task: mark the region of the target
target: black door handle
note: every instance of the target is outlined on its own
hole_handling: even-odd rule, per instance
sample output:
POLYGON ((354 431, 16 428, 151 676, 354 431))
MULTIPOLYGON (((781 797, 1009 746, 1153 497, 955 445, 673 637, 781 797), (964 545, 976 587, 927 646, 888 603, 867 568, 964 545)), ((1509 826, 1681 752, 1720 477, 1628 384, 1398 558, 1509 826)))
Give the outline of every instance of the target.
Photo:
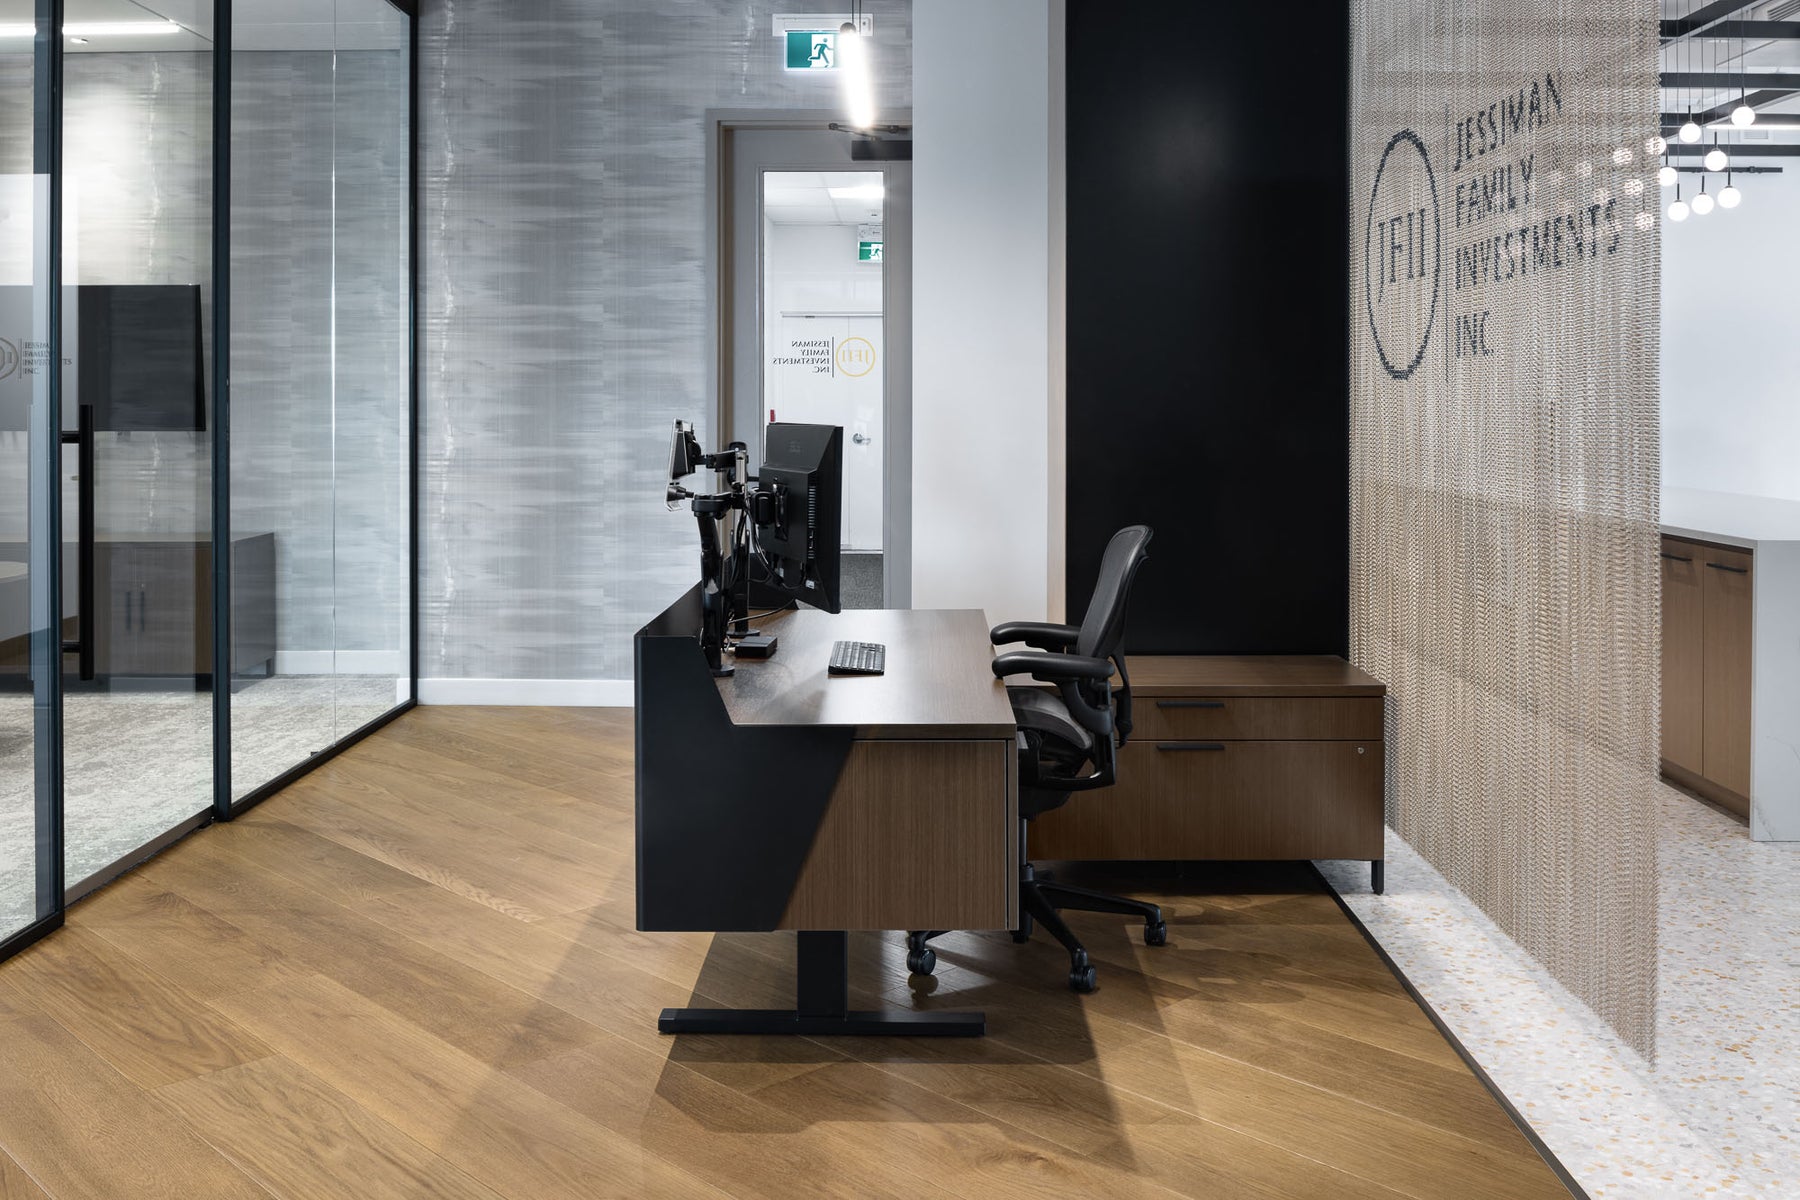
POLYGON ((1227 748, 1223 742, 1180 742, 1178 743, 1156 743, 1156 749, 1160 752, 1182 752, 1223 751, 1227 748))
POLYGON ((1690 556, 1681 556, 1662 551, 1661 558, 1665 560, 1687 563, 1694 561, 1690 556))
POLYGON ((1749 568, 1730 566, 1714 562, 1707 562, 1706 566, 1710 568, 1727 572, 1739 574, 1749 574, 1749 568))
POLYGON ((1155 702, 1159 709, 1222 709, 1226 706, 1223 701, 1209 700, 1159 700, 1155 702))

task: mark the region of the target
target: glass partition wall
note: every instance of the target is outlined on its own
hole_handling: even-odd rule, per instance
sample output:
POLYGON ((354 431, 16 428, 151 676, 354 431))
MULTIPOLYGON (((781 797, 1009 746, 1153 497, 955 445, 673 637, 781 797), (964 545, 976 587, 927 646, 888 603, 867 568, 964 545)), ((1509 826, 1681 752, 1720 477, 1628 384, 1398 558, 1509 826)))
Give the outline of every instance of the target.
POLYGON ((60 922, 63 906, 196 826, 244 807, 413 702, 413 44, 412 5, 383 0, 0 0, 0 480, 0 938, 0 957, 60 922))
POLYGON ((48 368, 58 356, 53 299, 58 293, 55 212, 57 128, 49 119, 55 90, 52 4, 7 0, 0 4, 0 276, 0 956, 27 943, 59 921, 63 900, 62 828, 59 744, 62 622, 51 619, 62 603, 56 576, 59 376, 48 368))
POLYGON ((311 23, 296 23, 291 6, 247 6, 240 1, 233 25, 232 84, 231 523, 234 546, 257 573, 239 569, 233 581, 233 618, 268 623, 273 636, 232 664, 232 791, 241 798, 411 698, 410 639, 410 154, 409 17, 384 0, 340 0, 310 6, 311 23))

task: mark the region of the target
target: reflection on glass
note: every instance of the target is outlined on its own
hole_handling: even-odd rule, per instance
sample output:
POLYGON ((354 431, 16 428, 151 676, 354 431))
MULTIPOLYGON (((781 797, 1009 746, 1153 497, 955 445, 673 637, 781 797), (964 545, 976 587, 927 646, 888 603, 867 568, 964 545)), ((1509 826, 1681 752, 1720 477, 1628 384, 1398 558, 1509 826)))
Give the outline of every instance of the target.
POLYGON ((249 607, 272 613, 269 655, 241 655, 232 678, 233 793, 241 797, 409 698, 410 525, 409 450, 409 30, 405 16, 383 0, 338 0, 331 27, 282 22, 278 10, 243 7, 234 21, 232 161, 232 524, 234 539, 255 536, 271 567, 266 581, 252 580, 234 563, 234 624, 249 607))
MULTIPOLYGON (((56 902, 47 769, 39 748, 50 747, 48 697, 42 686, 51 668, 55 631, 49 618, 47 508, 52 479, 53 433, 46 420, 49 374, 32 362, 48 339, 47 287, 41 245, 46 233, 47 178, 34 175, 34 58, 30 38, 0 41, 0 942, 53 912, 56 902)), ((34 14, 28 5, 5 10, 5 18, 30 26, 34 14)))
POLYGON ((211 42, 190 27, 172 35, 133 34, 130 26, 165 27, 167 14, 114 0, 67 0, 68 22, 106 22, 108 32, 66 44, 63 136, 64 429, 75 436, 62 457, 64 606, 76 650, 65 657, 64 743, 67 876, 72 888, 211 806, 211 401, 207 365, 211 307, 211 42))

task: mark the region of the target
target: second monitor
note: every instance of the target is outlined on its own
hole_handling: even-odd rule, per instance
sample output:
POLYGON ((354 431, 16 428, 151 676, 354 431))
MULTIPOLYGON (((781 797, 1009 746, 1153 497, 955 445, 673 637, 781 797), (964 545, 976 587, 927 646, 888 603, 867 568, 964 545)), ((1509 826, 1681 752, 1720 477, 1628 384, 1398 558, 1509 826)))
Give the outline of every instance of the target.
POLYGON ((842 427, 778 422, 766 425, 763 460, 757 479, 759 492, 774 493, 775 503, 771 521, 757 521, 755 563, 750 574, 750 603, 757 607, 778 607, 797 600, 832 613, 841 612, 840 569, 842 506, 842 427))

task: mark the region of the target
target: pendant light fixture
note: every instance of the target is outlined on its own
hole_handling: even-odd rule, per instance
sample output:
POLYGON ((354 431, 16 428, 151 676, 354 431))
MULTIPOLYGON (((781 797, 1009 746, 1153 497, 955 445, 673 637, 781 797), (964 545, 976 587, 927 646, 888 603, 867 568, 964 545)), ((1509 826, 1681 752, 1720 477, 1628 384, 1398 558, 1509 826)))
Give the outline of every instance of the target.
MULTIPOLYGON (((1678 136, 1682 142, 1691 144, 1699 141, 1702 135, 1701 128, 1694 118, 1692 100, 1690 95, 1686 121, 1680 128, 1678 136)), ((1692 41, 1691 37, 1684 40, 1683 47, 1684 53, 1691 52, 1692 41)))
POLYGON ((1716 134, 1713 148, 1707 152, 1703 159, 1703 164, 1708 171, 1716 173, 1725 170, 1729 164, 1728 154, 1718 145, 1718 135, 1716 134))
POLYGON ((1704 216, 1712 212, 1715 204, 1714 198, 1706 192, 1706 180, 1703 175, 1701 189, 1691 206, 1694 214, 1698 216, 1704 216))
POLYGON ((1681 222, 1686 220, 1689 214, 1689 206, 1681 200, 1679 183, 1677 183, 1675 200, 1671 203, 1667 211, 1668 218, 1674 222, 1681 222))
POLYGON ((1658 168, 1657 179, 1659 186, 1665 188, 1675 185, 1677 178, 1677 171, 1668 161, 1665 153, 1663 164, 1658 168))
POLYGON ((1729 170, 1727 176, 1727 185, 1719 194, 1717 202, 1720 207, 1726 209, 1734 209, 1741 203, 1741 192, 1734 187, 1729 170))
POLYGON ((848 123, 857 129, 868 129, 875 124, 876 118, 870 49, 861 33, 858 6, 853 4, 851 18, 840 26, 838 41, 839 64, 843 75, 845 107, 848 123))
POLYGON ((1756 111, 1747 104, 1747 97, 1742 78, 1745 70, 1745 51, 1743 41, 1740 35, 1738 62, 1740 77, 1740 103, 1732 111, 1730 115, 1731 124, 1739 128, 1746 128, 1754 124, 1757 118, 1756 111))

